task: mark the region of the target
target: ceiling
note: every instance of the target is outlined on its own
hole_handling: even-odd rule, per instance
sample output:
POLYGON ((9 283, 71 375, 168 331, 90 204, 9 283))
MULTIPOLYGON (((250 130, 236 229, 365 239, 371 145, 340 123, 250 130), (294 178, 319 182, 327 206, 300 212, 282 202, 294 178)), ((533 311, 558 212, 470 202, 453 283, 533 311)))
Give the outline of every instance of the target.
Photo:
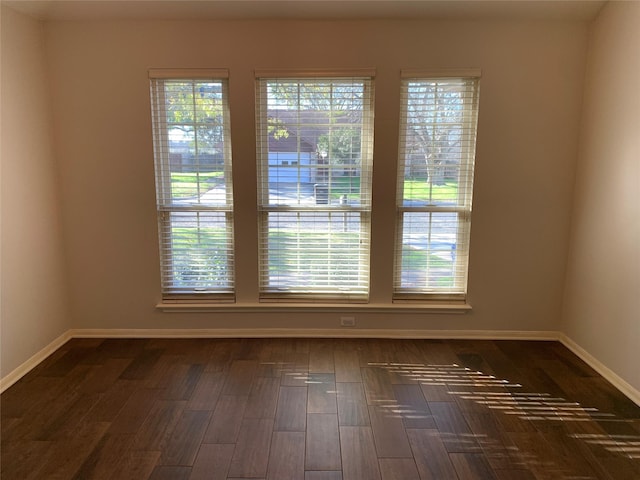
POLYGON ((2 4, 27 14, 46 20, 129 19, 371 19, 448 19, 454 20, 495 19, 545 19, 589 21, 596 17, 605 1, 592 0, 290 0, 2 0, 2 4))

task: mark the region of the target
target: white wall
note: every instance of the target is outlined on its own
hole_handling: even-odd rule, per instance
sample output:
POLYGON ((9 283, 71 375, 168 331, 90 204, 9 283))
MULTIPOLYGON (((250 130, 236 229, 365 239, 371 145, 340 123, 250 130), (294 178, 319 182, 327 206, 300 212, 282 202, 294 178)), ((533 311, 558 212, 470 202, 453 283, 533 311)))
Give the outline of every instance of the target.
POLYGON ((3 378, 70 328, 59 207, 58 183, 53 151, 50 100, 45 58, 42 26, 39 22, 4 7, 1 14, 1 101, 2 105, 1 186, 1 217, 2 223, 1 254, 2 285, 1 294, 1 361, 0 378, 3 378))
POLYGON ((391 305, 393 223, 399 107, 400 68, 482 68, 482 77, 469 291, 473 311, 465 315, 385 314, 357 314, 359 328, 556 331, 560 319, 587 36, 585 23, 549 21, 492 22, 372 21, 78 21, 47 23, 46 33, 62 190, 64 227, 67 243, 73 327, 80 328, 338 328, 338 314, 299 313, 161 313, 154 308, 159 299, 159 273, 147 69, 167 67, 229 67, 232 138, 233 142, 238 252, 237 272, 239 305, 257 301, 257 234, 255 180, 254 67, 376 67, 376 117, 372 267, 372 303, 391 305))
POLYGON ((640 392, 640 256, 640 96, 638 92, 640 73, 640 2, 609 2, 594 23, 590 35, 584 106, 574 204, 573 220, 563 316, 563 330, 570 338, 640 392))

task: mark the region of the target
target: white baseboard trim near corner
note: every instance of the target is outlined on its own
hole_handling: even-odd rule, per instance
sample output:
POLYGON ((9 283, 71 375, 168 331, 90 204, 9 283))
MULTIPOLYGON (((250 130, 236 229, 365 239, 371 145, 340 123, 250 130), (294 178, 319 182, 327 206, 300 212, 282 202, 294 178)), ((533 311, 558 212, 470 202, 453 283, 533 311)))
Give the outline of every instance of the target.
POLYGON ((78 329, 70 331, 73 338, 280 338, 380 338, 413 339, 464 339, 487 340, 538 340, 557 341, 559 332, 551 331, 512 331, 490 330, 433 330, 411 329, 402 330, 390 329, 372 329, 350 328, 328 329, 312 329, 274 328, 252 329, 243 329, 78 329))
POLYGON ((54 340, 32 356, 26 361, 0 380, 0 393, 3 392, 14 384, 33 369, 64 344, 73 337, 72 336, 71 330, 68 330, 54 340))
POLYGON ((640 391, 635 388, 606 366, 564 333, 560 333, 559 340, 561 343, 595 370, 603 377, 640 407, 640 391))

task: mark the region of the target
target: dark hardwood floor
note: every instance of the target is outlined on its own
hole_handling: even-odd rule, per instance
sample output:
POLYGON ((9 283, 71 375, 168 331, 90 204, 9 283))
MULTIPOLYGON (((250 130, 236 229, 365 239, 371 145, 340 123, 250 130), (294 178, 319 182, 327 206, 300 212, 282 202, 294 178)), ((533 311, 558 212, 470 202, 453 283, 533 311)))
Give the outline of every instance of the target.
POLYGON ((567 349, 557 342, 321 339, 73 339, 1 395, 1 479, 217 480, 238 479, 295 480, 589 480, 640 480, 640 409, 567 349))

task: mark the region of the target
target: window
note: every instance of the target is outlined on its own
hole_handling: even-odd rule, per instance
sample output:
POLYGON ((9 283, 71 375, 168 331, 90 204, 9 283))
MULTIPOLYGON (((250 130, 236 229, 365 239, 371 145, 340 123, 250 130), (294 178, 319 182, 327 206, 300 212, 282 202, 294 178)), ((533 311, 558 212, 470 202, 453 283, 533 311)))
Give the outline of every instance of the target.
POLYGON ((231 149, 229 137, 229 119, 226 71, 160 71, 150 71, 152 115, 162 284, 163 299, 167 300, 179 298, 233 300, 234 286, 232 214, 233 210, 231 175, 231 149))
POLYGON ((257 131, 259 222, 260 298, 264 300, 326 299, 332 301, 364 301, 368 300, 373 122, 372 71, 364 75, 304 78, 257 73, 257 131))
POLYGON ((478 74, 461 77, 428 77, 412 72, 403 72, 401 91, 402 110, 401 114, 397 206, 397 229, 394 292, 394 300, 412 299, 465 300, 466 293, 473 177, 478 101, 478 74))

